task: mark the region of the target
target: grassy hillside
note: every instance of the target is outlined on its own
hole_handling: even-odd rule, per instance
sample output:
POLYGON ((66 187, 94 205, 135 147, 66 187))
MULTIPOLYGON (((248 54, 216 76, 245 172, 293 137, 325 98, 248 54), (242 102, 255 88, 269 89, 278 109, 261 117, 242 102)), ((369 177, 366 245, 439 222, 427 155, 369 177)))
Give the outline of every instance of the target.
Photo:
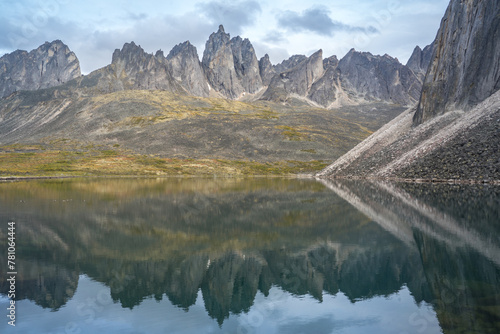
POLYGON ((134 175, 259 175, 313 172, 319 170, 354 146, 403 110, 404 108, 381 103, 333 110, 311 107, 298 100, 286 105, 266 101, 246 102, 178 95, 163 91, 129 90, 103 94, 87 93, 62 87, 33 92, 20 92, 0 101, 0 176, 25 175, 99 175, 107 174, 134 175))

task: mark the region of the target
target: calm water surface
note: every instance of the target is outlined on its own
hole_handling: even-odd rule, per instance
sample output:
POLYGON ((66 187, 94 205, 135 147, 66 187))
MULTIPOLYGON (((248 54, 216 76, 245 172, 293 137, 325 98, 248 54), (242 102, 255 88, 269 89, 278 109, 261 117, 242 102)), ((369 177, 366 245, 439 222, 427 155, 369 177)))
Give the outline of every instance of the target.
POLYGON ((352 182, 318 182, 313 180, 255 179, 76 179, 0 183, 0 333, 373 333, 500 333, 500 187, 352 182), (8 325, 9 290, 7 254, 8 222, 16 222, 16 327, 8 325))

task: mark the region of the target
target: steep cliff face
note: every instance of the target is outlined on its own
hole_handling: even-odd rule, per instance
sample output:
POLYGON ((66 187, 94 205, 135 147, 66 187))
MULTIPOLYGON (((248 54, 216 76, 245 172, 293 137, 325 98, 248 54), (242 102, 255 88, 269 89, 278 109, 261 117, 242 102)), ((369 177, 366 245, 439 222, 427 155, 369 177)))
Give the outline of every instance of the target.
POLYGON ((447 9, 436 38, 435 47, 429 69, 422 90, 422 96, 414 120, 414 125, 420 124, 436 116, 454 109, 468 110, 500 89, 500 2, 491 0, 452 0, 447 9))
POLYGON ((197 49, 188 41, 177 45, 170 51, 167 57, 168 67, 173 77, 190 93, 195 96, 208 97, 209 95, 209 86, 198 57, 197 49))
POLYGON ((338 67, 341 74, 341 80, 345 90, 349 91, 353 95, 353 99, 364 100, 371 100, 375 99, 380 100, 390 101, 394 103, 405 105, 416 103, 420 95, 421 84, 416 75, 407 67, 401 64, 398 60, 387 55, 381 56, 375 56, 367 52, 358 52, 353 49, 340 60, 338 67))
POLYGON ((243 39, 238 36, 231 39, 231 49, 233 53, 233 61, 236 74, 241 84, 245 91, 251 94, 255 93, 261 89, 263 85, 260 74, 259 65, 253 46, 248 39, 243 39))
POLYGON ((51 43, 47 42, 36 49, 29 52, 18 50, 0 58, 0 98, 7 96, 16 91, 23 90, 34 90, 56 86, 81 76, 79 61, 74 53, 60 40, 56 40, 51 43))

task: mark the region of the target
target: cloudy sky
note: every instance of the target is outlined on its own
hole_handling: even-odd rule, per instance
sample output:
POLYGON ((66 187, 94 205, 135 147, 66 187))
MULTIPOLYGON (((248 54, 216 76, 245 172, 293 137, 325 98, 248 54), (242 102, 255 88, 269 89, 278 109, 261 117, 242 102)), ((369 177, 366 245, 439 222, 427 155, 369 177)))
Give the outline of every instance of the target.
POLYGON ((160 48, 167 54, 174 46, 187 40, 196 46, 201 58, 207 37, 223 23, 226 32, 233 37, 238 35, 251 41, 259 58, 268 53, 273 65, 295 54, 309 55, 322 48, 324 57, 336 55, 340 58, 352 48, 377 54, 388 54, 405 63, 416 45, 425 46, 433 41, 449 0, 318 0, 314 1, 282 0, 267 1, 259 0, 186 0, 180 1, 84 0, 0 0, 0 56, 18 49, 31 50, 48 41, 62 39, 79 58, 83 74, 110 64, 112 52, 127 42, 134 41, 151 54, 160 48))

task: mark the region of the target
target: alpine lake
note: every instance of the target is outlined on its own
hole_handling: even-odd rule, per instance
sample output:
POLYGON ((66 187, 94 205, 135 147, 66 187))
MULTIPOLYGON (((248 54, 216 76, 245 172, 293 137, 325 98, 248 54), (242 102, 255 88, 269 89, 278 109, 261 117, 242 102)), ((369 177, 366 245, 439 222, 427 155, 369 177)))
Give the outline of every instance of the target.
POLYGON ((309 333, 319 334, 336 333, 500 333, 500 185, 403 183, 345 180, 319 181, 312 179, 260 178, 75 178, 68 179, 30 180, 0 183, 0 333, 309 333))

